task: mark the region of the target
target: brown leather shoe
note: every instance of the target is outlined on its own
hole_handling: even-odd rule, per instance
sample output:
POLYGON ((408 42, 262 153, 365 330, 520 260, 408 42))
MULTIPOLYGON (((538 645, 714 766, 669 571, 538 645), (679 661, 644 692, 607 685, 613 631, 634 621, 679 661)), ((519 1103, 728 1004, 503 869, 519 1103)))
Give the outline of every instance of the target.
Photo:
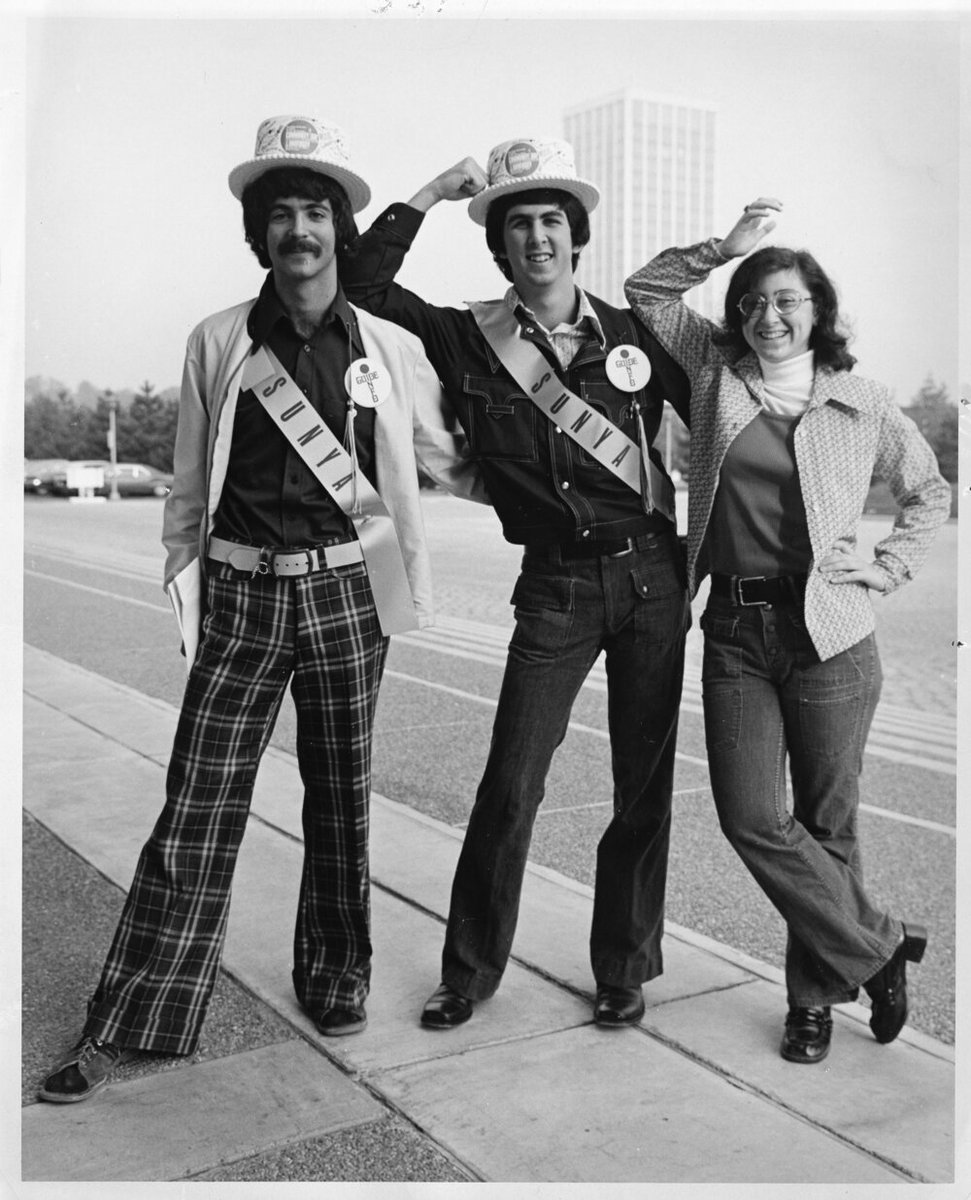
POLYGON ((870 1027, 879 1043, 886 1044, 892 1042, 899 1034, 907 1020, 906 961, 920 962, 925 951, 928 937, 926 929, 922 926, 904 924, 903 929, 903 939, 888 962, 864 986, 872 1001, 870 1027))
POLYGON ((315 1024, 318 1031, 325 1036, 331 1037, 351 1035, 362 1032, 367 1027, 367 1018, 364 1005, 349 1009, 334 1008, 323 1010, 315 1016, 315 1024))
POLYGON ((833 1024, 830 1007, 797 1007, 791 1006, 788 1011, 781 1048, 781 1056, 788 1061, 806 1064, 821 1062, 829 1052, 833 1024))
POLYGON ((133 1057, 133 1053, 113 1043, 85 1035, 69 1056, 46 1080, 38 1092, 39 1099, 57 1103, 72 1103, 84 1101, 105 1085, 116 1067, 133 1057))
POLYGON ((594 1019, 597 1024, 604 1027, 617 1028, 635 1024, 645 1013, 645 1004, 640 986, 632 987, 620 987, 598 984, 594 1008, 594 1019))
POLYGON ((424 1007, 421 1016, 421 1026, 432 1029, 450 1029, 464 1023, 471 1017, 474 1010, 474 1002, 456 991, 446 984, 442 983, 429 998, 424 1007))

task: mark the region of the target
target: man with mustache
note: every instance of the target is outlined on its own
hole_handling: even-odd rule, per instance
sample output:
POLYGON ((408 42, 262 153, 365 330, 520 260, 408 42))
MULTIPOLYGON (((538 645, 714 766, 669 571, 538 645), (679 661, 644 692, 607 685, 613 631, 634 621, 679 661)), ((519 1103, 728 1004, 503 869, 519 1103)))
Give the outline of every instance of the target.
POLYGON ((231 171, 228 186, 242 202, 245 238, 268 273, 258 297, 203 321, 189 337, 182 387, 173 484, 164 517, 165 581, 180 620, 189 675, 167 779, 165 806, 144 849, 78 1044, 40 1088, 40 1099, 64 1103, 83 1101, 104 1085, 114 1068, 134 1050, 187 1056, 196 1048, 222 952, 233 873, 259 763, 288 683, 297 711, 297 753, 303 786, 304 861, 293 951, 295 993, 320 1034, 337 1037, 364 1030, 371 961, 368 848, 372 723, 390 633, 421 627, 431 620, 430 572, 419 504, 418 465, 449 489, 484 500, 459 436, 445 419, 441 388, 415 336, 349 305, 338 283, 337 260, 357 232, 353 214, 369 203, 369 187, 351 168, 339 131, 314 119, 283 116, 261 123, 254 156, 231 171))

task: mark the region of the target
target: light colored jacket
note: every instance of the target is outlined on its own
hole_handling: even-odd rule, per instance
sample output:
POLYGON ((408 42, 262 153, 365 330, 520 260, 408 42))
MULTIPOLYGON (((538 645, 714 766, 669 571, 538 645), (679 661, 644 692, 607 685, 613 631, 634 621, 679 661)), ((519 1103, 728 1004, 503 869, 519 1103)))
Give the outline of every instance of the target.
MULTIPOLYGON (((795 431, 795 454, 812 551, 805 601, 805 624, 820 658, 824 660, 852 646, 875 629, 870 590, 864 585, 830 583, 817 564, 836 547, 855 549, 858 527, 873 475, 887 482, 900 508, 889 535, 874 548, 875 563, 884 578, 886 595, 914 576, 925 559, 937 530, 950 514, 951 488, 939 473, 935 455, 915 424, 901 412, 884 385, 845 371, 816 368, 810 402, 795 431)), ((754 350, 738 358, 736 350, 713 343, 718 327, 682 303, 682 293, 706 279, 711 270, 727 261, 717 250, 717 238, 689 247, 666 250, 626 281, 625 292, 633 309, 687 373, 691 384, 691 455, 689 489, 688 576, 692 596, 708 572, 703 549, 723 460, 732 441, 760 411, 765 386, 754 350)))
MULTIPOLYGON (((437 378, 417 338, 399 327, 353 307, 366 355, 385 366, 393 382, 390 396, 375 409, 374 440, 377 489, 395 524, 420 628, 430 624, 433 618, 431 574, 419 497, 418 464, 448 491, 485 503, 489 503, 476 467, 465 458, 465 439, 457 422, 452 419, 437 378)), ((174 458, 174 483, 165 504, 162 540, 167 552, 163 584, 172 595, 172 581, 196 561, 203 575, 207 547, 226 476, 243 365, 253 345, 247 330, 247 318, 255 299, 205 318, 189 336, 184 366, 174 458)))

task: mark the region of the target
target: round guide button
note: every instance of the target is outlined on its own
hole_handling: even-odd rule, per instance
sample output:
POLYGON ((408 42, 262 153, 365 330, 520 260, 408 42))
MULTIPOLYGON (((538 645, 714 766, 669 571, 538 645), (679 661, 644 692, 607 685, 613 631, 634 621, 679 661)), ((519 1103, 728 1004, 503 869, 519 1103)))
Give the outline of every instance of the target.
POLYGON ((363 407, 375 408, 390 395, 392 387, 390 376, 383 364, 372 358, 360 358, 351 363, 345 376, 345 387, 354 403, 363 407))
POLYGON ((622 344, 607 352, 605 368, 608 379, 614 386, 623 391, 631 393, 639 390, 647 384, 651 376, 651 363, 646 353, 638 347, 628 344, 622 344))

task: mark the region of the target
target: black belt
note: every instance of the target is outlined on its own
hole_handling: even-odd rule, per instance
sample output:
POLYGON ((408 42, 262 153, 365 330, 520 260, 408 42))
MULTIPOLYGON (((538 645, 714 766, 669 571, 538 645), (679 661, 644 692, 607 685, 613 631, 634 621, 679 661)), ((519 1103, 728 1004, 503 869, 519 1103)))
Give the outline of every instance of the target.
POLYGON ((639 549, 643 549, 665 535, 657 532, 651 532, 624 539, 606 540, 595 540, 583 542, 557 543, 550 545, 529 545, 525 548, 534 553, 545 555, 558 554, 561 561, 607 557, 619 558, 624 557, 639 549))
POLYGON ((749 606, 802 603, 808 578, 806 574, 771 577, 741 577, 714 573, 711 577, 711 595, 729 599, 739 606, 749 606))

